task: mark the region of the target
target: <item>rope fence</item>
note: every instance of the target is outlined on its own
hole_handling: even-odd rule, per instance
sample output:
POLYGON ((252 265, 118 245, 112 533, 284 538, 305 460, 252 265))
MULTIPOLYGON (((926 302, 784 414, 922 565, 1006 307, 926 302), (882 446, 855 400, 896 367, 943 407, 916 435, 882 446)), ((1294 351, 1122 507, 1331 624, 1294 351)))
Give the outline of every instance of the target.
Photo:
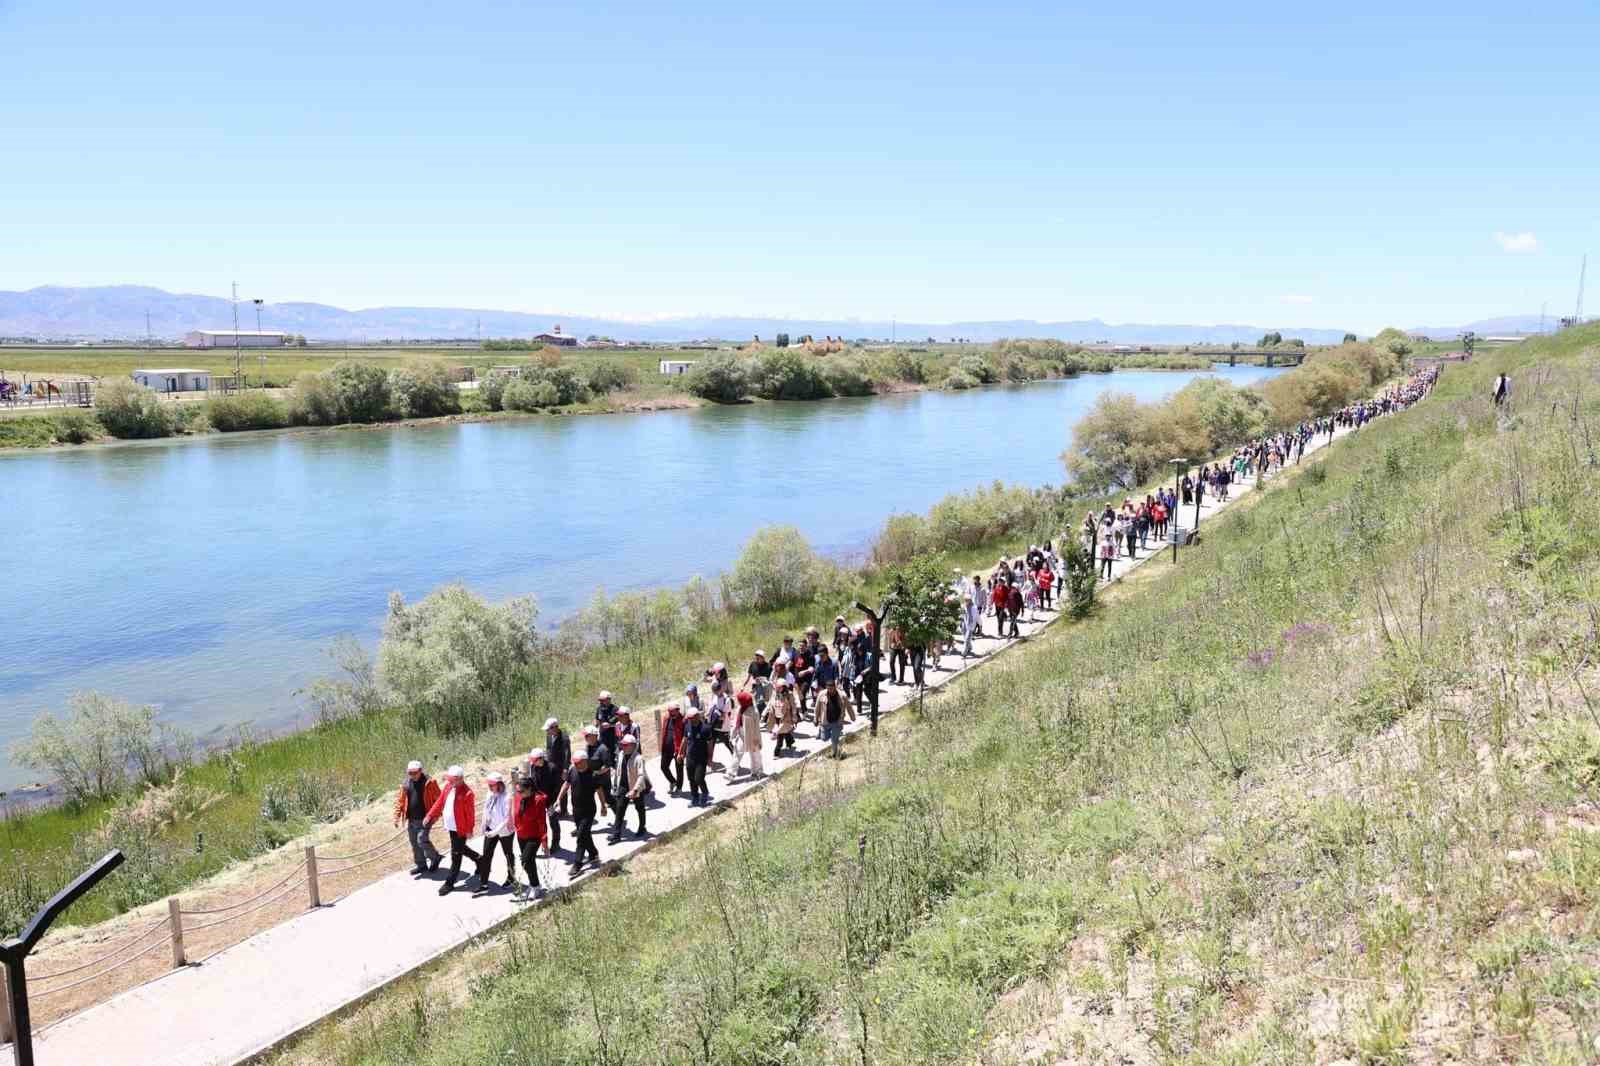
POLYGON ((162 918, 149 927, 143 932, 123 943, 117 948, 93 960, 50 973, 29 974, 33 980, 45 981, 79 972, 97 965, 122 953, 170 922, 170 918, 162 918))
POLYGON ((300 870, 291 870, 289 874, 277 883, 249 898, 218 908, 207 908, 183 909, 182 913, 186 915, 203 915, 222 914, 239 908, 255 901, 272 892, 293 878, 300 875, 300 870))
POLYGON ((167 941, 157 940, 136 954, 102 971, 59 987, 39 991, 33 990, 31 979, 29 983, 29 996, 46 996, 64 992, 98 980, 115 970, 132 962, 158 948, 166 946, 167 941))
POLYGON ((326 862, 336 862, 357 859, 391 847, 406 835, 407 829, 401 829, 378 844, 359 852, 348 855, 318 855, 319 861, 326 862))
MULTIPOLYGON (((183 932, 187 934, 217 927, 258 911, 276 902, 292 890, 297 888, 306 881, 306 875, 302 873, 292 882, 282 886, 272 897, 264 900, 247 909, 213 921, 183 927, 183 932)), ((194 912, 179 911, 184 915, 194 912)))

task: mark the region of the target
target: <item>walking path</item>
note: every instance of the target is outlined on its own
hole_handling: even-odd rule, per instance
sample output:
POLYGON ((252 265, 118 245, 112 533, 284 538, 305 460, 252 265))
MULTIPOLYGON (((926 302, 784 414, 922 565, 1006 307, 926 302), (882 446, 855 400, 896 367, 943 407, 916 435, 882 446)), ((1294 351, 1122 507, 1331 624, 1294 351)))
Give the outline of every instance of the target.
MULTIPOLYGON (((503 888, 477 899, 461 889, 441 899, 433 890, 444 870, 419 882, 401 871, 231 946, 196 965, 189 965, 67 1018, 34 1037, 39 1066, 213 1066, 236 1063, 261 1053, 427 963, 506 922, 529 904, 516 904, 503 888)), ((709 774, 713 805, 694 809, 683 797, 652 801, 649 818, 654 838, 610 844, 597 828, 596 837, 604 867, 581 874, 579 884, 658 844, 764 784, 709 774)), ((929 672, 928 690, 937 689, 1019 641, 988 636, 975 640, 972 660, 945 655, 957 668, 929 672)), ((798 755, 773 756, 771 736, 764 737, 764 762, 769 781, 825 750, 826 746, 804 722, 807 733, 797 736, 798 755)), ((916 698, 914 688, 884 685, 880 706, 886 715, 916 698)), ((558 890, 568 888, 566 864, 558 858, 541 867, 541 880, 558 890)), ((1123 557, 1113 564, 1113 582, 1161 552, 1153 542, 1135 561, 1123 557)), ((1039 632, 1060 616, 1046 613, 1040 621, 1021 623, 1022 640, 1039 632)), ((1201 524, 1228 505, 1209 496, 1200 509, 1201 524)), ((1326 447, 1331 439, 1323 434, 1307 444, 1306 455, 1326 447)), ((1194 527, 1194 506, 1181 508, 1181 527, 1194 527)), ((868 728, 865 714, 845 729, 848 737, 868 728)), ((1250 492, 1249 484, 1239 484, 1232 494, 1233 503, 1250 492)))

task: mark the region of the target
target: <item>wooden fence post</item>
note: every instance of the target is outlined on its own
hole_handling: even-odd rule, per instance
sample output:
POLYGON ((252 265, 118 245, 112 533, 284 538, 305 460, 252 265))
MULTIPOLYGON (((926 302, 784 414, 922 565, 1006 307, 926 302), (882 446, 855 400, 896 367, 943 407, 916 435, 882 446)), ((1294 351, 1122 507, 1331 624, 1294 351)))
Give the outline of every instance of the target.
POLYGON ((186 960, 183 936, 181 912, 178 897, 169 897, 169 913, 171 925, 171 936, 174 968, 183 968, 186 964, 186 960))
POLYGON ((315 845, 306 846, 307 883, 309 891, 310 906, 314 909, 320 906, 320 896, 318 882, 318 869, 315 845))

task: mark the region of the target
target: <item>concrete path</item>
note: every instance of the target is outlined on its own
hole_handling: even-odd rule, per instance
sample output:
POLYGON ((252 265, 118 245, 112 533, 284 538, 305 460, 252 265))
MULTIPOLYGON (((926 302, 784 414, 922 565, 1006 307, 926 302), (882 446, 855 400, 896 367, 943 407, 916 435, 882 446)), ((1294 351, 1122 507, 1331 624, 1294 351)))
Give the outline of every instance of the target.
MULTIPOLYGON (((57 1023, 35 1038, 36 1057, 41 1066, 211 1066, 236 1063, 268 1049, 392 981, 505 922, 522 909, 504 889, 476 899, 461 889, 442 899, 434 891, 443 871, 421 882, 402 871, 353 892, 333 904, 300 915, 206 959, 124 993, 57 1023)), ((613 846, 597 831, 602 861, 623 861, 710 814, 716 807, 690 808, 686 797, 668 796, 654 759, 650 760, 657 801, 648 818, 654 840, 636 841, 629 835, 613 846)), ((929 689, 940 687, 1016 642, 988 637, 976 640, 973 660, 945 656, 945 665, 959 668, 929 673, 929 689)), ((811 725, 802 722, 797 743, 800 755, 773 758, 771 737, 765 737, 764 761, 769 774, 789 771, 824 748, 811 725)), ((714 802, 734 802, 758 786, 714 771, 708 778, 714 802)), ((886 714, 914 699, 914 688, 885 685, 880 706, 886 714)), ((567 887, 566 857, 560 853, 540 871, 549 885, 567 887)), ((1160 552, 1154 544, 1136 560, 1119 559, 1114 566, 1113 581, 1160 552)), ((1042 621, 1019 627, 1026 638, 1060 617, 1041 613, 1042 621)), ((1208 497, 1201 511, 1201 523, 1227 505, 1208 497)), ((852 735, 867 728, 865 715, 846 729, 852 735)), ((1182 526, 1193 527, 1193 506, 1184 509, 1182 526)), ((1234 500, 1250 492, 1249 483, 1235 486, 1234 500)), ((563 846, 571 846, 570 825, 563 825, 563 846)), ((1307 453, 1328 445, 1323 435, 1307 453)), ((494 876, 504 879, 497 859, 494 876)), ((597 876, 591 869, 578 882, 597 876)))

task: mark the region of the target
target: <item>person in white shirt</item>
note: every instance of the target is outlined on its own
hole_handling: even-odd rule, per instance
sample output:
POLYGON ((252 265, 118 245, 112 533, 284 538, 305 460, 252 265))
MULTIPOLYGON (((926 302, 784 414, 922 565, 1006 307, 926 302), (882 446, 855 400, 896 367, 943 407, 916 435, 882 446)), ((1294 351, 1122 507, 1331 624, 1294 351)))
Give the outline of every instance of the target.
POLYGON ((496 849, 503 850, 506 870, 505 888, 512 889, 516 888, 513 849, 514 830, 511 815, 510 798, 503 775, 498 772, 491 772, 486 777, 487 792, 484 805, 484 833, 482 857, 477 870, 478 883, 473 892, 473 896, 481 896, 489 890, 491 870, 496 849))

